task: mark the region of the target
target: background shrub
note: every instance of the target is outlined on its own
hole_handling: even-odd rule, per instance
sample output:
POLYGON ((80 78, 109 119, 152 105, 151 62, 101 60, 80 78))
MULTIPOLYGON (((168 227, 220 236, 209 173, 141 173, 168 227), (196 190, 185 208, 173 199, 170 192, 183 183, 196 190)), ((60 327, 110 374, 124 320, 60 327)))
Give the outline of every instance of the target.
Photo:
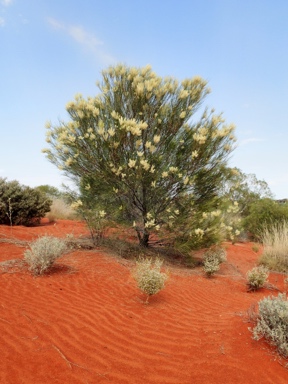
POLYGON ((250 290, 256 290, 262 288, 267 280, 269 273, 267 268, 263 266, 259 266, 255 267, 251 270, 247 272, 247 283, 250 290))
POLYGON ((70 220, 77 219, 77 213, 71 206, 71 205, 61 198, 53 198, 49 213, 48 211, 45 216, 47 217, 50 222, 52 222, 58 219, 70 220))
POLYGON ((49 199, 38 190, 25 186, 21 185, 16 181, 7 182, 5 178, 0 178, 0 224, 19 225, 31 225, 39 223, 44 216, 49 211, 52 201, 49 199))
POLYGON ((65 241, 51 236, 44 236, 39 238, 35 241, 30 244, 30 250, 26 250, 24 253, 24 260, 28 265, 31 272, 35 275, 40 275, 48 271, 52 266, 56 259, 63 255, 64 252, 67 251, 67 246, 65 241))
POLYGON ((161 267, 163 262, 157 257, 153 263, 152 259, 148 259, 140 258, 136 263, 136 268, 134 273, 134 277, 137 284, 138 288, 146 294, 147 294, 147 303, 150 296, 155 294, 164 288, 165 282, 168 278, 168 274, 161 272, 161 267))
POLYGON ((284 222, 276 224, 265 229, 262 233, 262 240, 264 248, 262 256, 260 258, 260 263, 266 266, 271 270, 287 273, 288 271, 288 221, 284 221, 284 222))
POLYGON ((258 303, 259 307, 259 313, 256 325, 253 330, 253 339, 258 340, 262 337, 266 338, 272 345, 276 346, 278 350, 281 355, 287 358, 288 356, 288 302, 285 294, 279 294, 278 297, 268 297, 263 299, 258 303))
POLYGON ((264 230, 269 230, 274 226, 284 221, 288 221, 288 203, 281 204, 269 198, 265 198, 254 202, 249 208, 248 214, 243 221, 243 225, 246 231, 248 231, 252 239, 260 240, 264 230))

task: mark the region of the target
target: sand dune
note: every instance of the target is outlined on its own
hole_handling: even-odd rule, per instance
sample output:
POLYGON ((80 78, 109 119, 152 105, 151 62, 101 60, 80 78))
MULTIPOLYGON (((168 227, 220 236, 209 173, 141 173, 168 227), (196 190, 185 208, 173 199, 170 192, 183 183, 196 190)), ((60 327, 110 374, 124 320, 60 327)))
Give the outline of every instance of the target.
MULTIPOLYGON (((215 277, 208 280, 200 270, 186 270, 170 267, 170 278, 165 289, 150 299, 150 304, 144 304, 145 297, 136 287, 130 273, 133 263, 100 250, 80 251, 72 252, 59 259, 50 275, 39 277, 32 277, 22 264, 24 246, 0 242, 0 261, 17 260, 13 265, 0 267, 1 301, 0 305, 1 347, 1 361, 0 384, 35 384, 67 383, 71 384, 118 383, 178 384, 207 383, 240 383, 283 384, 288 382, 288 370, 283 367, 275 351, 264 342, 256 342, 251 339, 247 314, 248 308, 265 296, 278 293, 267 289, 248 294, 245 283, 245 273, 255 265, 258 255, 252 251, 251 244, 227 245, 227 261, 215 277)), ((87 233, 83 223, 70 221, 60 221, 55 225, 44 225, 32 228, 0 226, 0 239, 11 238, 23 241, 36 239, 39 235, 50 234, 61 236, 72 233, 76 236, 87 233)), ((270 282, 283 290, 283 275, 272 274, 270 282)))

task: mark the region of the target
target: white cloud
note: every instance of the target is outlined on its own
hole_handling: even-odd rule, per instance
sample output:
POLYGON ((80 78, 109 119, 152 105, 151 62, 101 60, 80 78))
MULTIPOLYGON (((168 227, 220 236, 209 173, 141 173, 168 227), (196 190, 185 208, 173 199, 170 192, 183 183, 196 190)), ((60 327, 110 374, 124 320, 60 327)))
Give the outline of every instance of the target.
POLYGON ((49 24, 55 29, 65 29, 64 25, 59 22, 56 20, 52 18, 49 18, 47 19, 49 24))
POLYGON ((99 45, 103 45, 103 42, 102 42, 96 38, 97 37, 92 34, 90 34, 87 32, 81 27, 74 26, 70 26, 68 29, 69 35, 76 41, 82 45, 87 47, 89 50, 93 50, 97 48, 99 45))
POLYGON ((1 17, 0 18, 0 27, 3 27, 5 24, 5 19, 1 17))
POLYGON ((114 63, 117 60, 110 55, 105 52, 103 48, 104 43, 98 39, 95 35, 87 31, 81 26, 71 25, 67 25, 53 18, 48 18, 48 22, 53 29, 62 31, 69 36, 77 43, 83 48, 87 51, 91 53, 99 60, 104 64, 107 65, 114 63))
POLYGON ((241 146, 251 143, 257 142, 261 142, 265 141, 264 139, 256 138, 253 137, 251 138, 244 139, 239 142, 239 146, 241 146))
POLYGON ((1 4, 5 6, 8 6, 12 4, 13 0, 1 0, 1 4))

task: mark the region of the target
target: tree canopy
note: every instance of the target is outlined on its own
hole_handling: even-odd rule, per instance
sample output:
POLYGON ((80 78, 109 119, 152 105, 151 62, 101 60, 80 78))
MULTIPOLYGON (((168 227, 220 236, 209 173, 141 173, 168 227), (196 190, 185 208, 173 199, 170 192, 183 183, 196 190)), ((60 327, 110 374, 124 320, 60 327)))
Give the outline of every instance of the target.
POLYGON ((197 76, 180 82, 171 77, 162 78, 154 73, 150 66, 139 68, 118 65, 102 71, 102 80, 98 85, 100 91, 98 95, 85 99, 80 95, 75 95, 75 100, 68 103, 66 109, 70 118, 68 122, 60 121, 57 125, 47 124, 47 140, 49 148, 44 150, 49 160, 74 181, 88 201, 100 204, 107 210, 111 207, 122 207, 122 213, 135 226, 141 245, 148 245, 150 231, 165 225, 173 226, 181 215, 182 221, 189 220, 196 210, 215 209, 220 186, 227 174, 226 170, 227 162, 235 141, 233 125, 226 124, 222 116, 206 108, 199 112, 199 108, 210 91, 205 80, 197 76))

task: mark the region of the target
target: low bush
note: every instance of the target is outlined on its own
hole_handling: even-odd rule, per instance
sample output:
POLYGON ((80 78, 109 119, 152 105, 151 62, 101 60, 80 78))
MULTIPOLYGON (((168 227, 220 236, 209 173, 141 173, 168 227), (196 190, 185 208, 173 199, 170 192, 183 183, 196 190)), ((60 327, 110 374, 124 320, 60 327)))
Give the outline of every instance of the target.
POLYGON ((52 201, 39 191, 29 187, 21 185, 16 181, 7 182, 5 178, 0 178, 0 224, 15 225, 23 225, 27 226, 31 225, 38 224, 40 221, 50 209, 52 201))
POLYGON ((150 296, 155 294, 164 288, 165 283, 169 276, 165 273, 161 272, 161 269, 163 262, 157 257, 153 263, 152 259, 146 258, 147 259, 141 258, 136 262, 136 266, 134 274, 134 278, 136 282, 139 289, 144 292, 147 296, 147 303, 150 296))
POLYGON ((220 264, 226 261, 226 253, 224 249, 220 247, 212 247, 212 248, 205 252, 203 260, 203 269, 207 276, 210 277, 217 272, 220 268, 220 264))
POLYGON ((257 340, 261 339, 263 337, 270 343, 276 347, 278 351, 283 357, 288 358, 288 303, 287 298, 285 294, 280 294, 276 297, 271 296, 263 299, 258 303, 259 307, 259 313, 256 326, 252 330, 254 339, 257 340))
POLYGON ((68 204, 61 198, 55 198, 52 200, 52 204, 50 210, 46 215, 46 216, 51 223, 57 219, 61 219, 72 220, 76 218, 77 218, 77 212, 68 204))
POLYGON ((55 237, 49 236, 44 236, 39 238, 35 241, 30 244, 30 250, 26 250, 24 253, 24 259, 28 266, 30 271, 35 275, 40 275, 45 273, 49 271, 54 263, 56 259, 63 255, 63 253, 67 251, 67 246, 65 241, 61 239, 55 237))
POLYGON ((243 221, 243 225, 245 230, 249 233, 251 238, 257 240, 261 240, 263 230, 269 230, 278 224, 284 221, 288 221, 288 204, 281 204, 268 198, 258 200, 251 204, 249 208, 248 214, 243 221))
POLYGON ((288 273, 288 221, 285 221, 274 225, 268 228, 266 227, 262 233, 262 240, 264 248, 262 256, 260 258, 260 263, 264 265, 271 270, 281 272, 288 273))
POLYGON ((252 269, 253 270, 248 271, 246 276, 247 278, 247 284, 249 288, 249 290, 256 290, 262 288, 267 281, 269 274, 268 270, 266 267, 262 266, 257 266, 252 269))

